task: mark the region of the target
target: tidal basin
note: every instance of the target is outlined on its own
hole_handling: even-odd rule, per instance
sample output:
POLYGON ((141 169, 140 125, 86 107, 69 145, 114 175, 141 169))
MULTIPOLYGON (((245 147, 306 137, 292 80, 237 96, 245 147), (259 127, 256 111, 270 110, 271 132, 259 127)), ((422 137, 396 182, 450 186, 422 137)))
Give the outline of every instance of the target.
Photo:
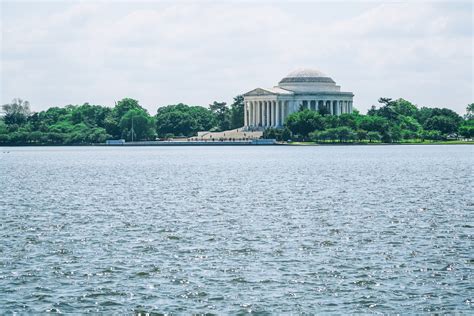
POLYGON ((0 313, 95 312, 123 314, 147 312, 183 314, 198 313, 233 314, 251 312, 266 314, 292 313, 473 313, 473 160, 474 147, 468 145, 440 146, 393 146, 145 147, 0 147, 0 237, 0 313))

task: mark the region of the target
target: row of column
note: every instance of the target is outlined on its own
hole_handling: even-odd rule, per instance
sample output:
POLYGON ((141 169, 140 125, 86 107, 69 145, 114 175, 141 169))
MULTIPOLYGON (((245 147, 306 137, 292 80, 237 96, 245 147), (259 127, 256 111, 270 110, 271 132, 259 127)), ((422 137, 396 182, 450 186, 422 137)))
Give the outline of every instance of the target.
POLYGON ((287 101, 282 101, 271 100, 267 101, 249 101, 245 102, 244 111, 244 125, 247 127, 278 127, 283 126, 284 120, 287 114, 287 101))
POLYGON ((263 100, 261 101, 246 101, 244 104, 244 126, 253 128, 264 127, 279 127, 283 126, 285 119, 289 114, 299 110, 301 107, 316 111, 326 109, 329 114, 334 115, 339 115, 345 113, 352 113, 352 101, 342 100, 295 100, 291 101, 263 100))
POLYGON ((298 109, 301 105, 305 108, 317 111, 322 109, 326 108, 331 115, 339 115, 345 113, 352 113, 352 101, 342 100, 303 100, 299 102, 298 109))

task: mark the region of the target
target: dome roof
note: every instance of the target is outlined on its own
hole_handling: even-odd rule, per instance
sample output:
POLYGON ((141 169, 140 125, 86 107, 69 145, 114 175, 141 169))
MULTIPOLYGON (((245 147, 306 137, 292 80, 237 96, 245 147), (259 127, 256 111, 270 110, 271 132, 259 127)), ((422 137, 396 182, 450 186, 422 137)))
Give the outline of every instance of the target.
POLYGON ((318 70, 314 69, 299 69, 289 73, 286 77, 286 78, 291 77, 291 78, 304 77, 327 77, 325 74, 318 70))
POLYGON ((285 83, 306 82, 317 82, 336 83, 332 79, 325 74, 318 70, 312 69, 300 69, 294 71, 290 73, 279 82, 281 83, 285 83))

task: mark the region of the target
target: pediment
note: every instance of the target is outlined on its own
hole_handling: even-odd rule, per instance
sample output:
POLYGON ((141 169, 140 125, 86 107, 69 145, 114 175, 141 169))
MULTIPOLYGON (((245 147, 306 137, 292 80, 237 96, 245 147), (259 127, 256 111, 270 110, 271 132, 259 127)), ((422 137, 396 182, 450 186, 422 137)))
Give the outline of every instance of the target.
POLYGON ((252 96, 269 95, 276 95, 276 93, 260 88, 256 88, 256 89, 250 91, 244 94, 244 96, 252 96))

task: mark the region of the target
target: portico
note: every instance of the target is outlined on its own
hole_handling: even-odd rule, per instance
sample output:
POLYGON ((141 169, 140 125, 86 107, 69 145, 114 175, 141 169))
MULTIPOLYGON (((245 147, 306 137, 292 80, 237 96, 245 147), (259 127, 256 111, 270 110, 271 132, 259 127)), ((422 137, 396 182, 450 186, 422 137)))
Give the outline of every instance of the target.
POLYGON ((283 100, 271 99, 262 100, 248 101, 245 102, 244 121, 244 126, 254 126, 275 127, 279 127, 283 125, 284 121, 285 114, 287 111, 289 101, 283 100))

